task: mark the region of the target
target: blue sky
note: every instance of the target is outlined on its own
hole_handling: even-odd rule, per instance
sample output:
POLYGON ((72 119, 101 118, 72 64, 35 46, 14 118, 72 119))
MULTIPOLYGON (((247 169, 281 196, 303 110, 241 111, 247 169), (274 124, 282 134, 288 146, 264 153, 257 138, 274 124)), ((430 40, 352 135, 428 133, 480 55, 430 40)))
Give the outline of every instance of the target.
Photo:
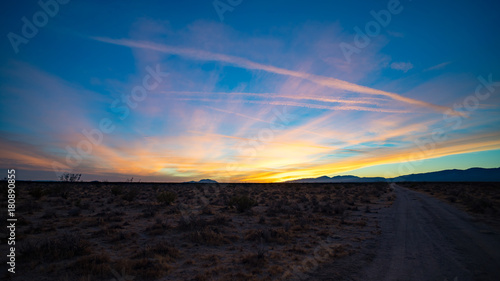
POLYGON ((2 168, 16 168, 24 179, 54 179, 63 171, 83 173, 85 180, 101 179, 120 180, 132 177, 155 181, 182 181, 209 177, 222 181, 280 181, 325 175, 352 174, 363 176, 390 176, 455 168, 500 166, 499 98, 500 64, 500 40, 494 30, 500 23, 497 13, 499 4, 495 1, 316 1, 67 1, 42 1, 49 8, 46 13, 36 0, 2 4, 0 75, 2 100, 0 149, 2 168), (31 39, 23 33, 23 16, 38 30, 31 39), (346 55, 345 45, 356 51, 346 55))

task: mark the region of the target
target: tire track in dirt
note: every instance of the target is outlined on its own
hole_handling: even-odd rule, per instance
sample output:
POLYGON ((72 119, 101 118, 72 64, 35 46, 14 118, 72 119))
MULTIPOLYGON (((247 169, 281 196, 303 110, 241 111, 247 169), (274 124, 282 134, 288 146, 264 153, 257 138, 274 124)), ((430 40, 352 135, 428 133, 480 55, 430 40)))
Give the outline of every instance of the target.
POLYGON ((345 280, 368 281, 383 280, 428 281, 435 280, 439 281, 500 280, 500 234, 488 226, 478 221, 466 213, 448 204, 430 196, 393 184, 391 184, 397 197, 391 207, 380 209, 377 215, 380 223, 382 233, 375 241, 367 242, 360 252, 344 259, 334 261, 330 264, 322 267, 316 272, 312 274, 310 280, 345 280))
POLYGON ((477 222, 473 217, 435 198, 393 184, 397 198, 392 207, 381 212, 381 221, 382 233, 378 250, 374 259, 356 279, 364 280, 497 280, 500 276, 500 235, 488 226, 477 222))

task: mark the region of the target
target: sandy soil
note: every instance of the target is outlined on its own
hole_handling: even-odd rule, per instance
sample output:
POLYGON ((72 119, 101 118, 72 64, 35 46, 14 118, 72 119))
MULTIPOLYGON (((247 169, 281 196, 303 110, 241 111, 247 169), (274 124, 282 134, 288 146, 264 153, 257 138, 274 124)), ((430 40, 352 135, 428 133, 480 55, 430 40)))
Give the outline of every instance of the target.
POLYGON ((337 261, 321 268, 308 280, 461 280, 499 280, 500 272, 500 234, 488 225, 484 224, 474 217, 442 201, 424 194, 393 184, 397 198, 391 208, 382 209, 378 212, 382 233, 377 240, 365 244, 363 251, 342 261, 337 261))
MULTIPOLYGON (((374 240, 381 233, 377 218, 379 210, 390 207, 394 200, 393 192, 386 183, 338 184, 159 184, 137 183, 51 183, 19 182, 16 191, 16 216, 18 220, 16 227, 16 275, 8 273, 6 267, 6 254, 0 256, 0 278, 15 280, 62 280, 66 281, 125 280, 245 280, 304 280, 322 264, 352 256, 364 249, 364 244, 374 240)), ((7 253, 6 234, 0 232, 0 253, 7 253)), ((6 209, 6 190, 1 190, 0 208, 6 209)), ((0 219, 5 222, 7 212, 0 213, 0 219)))

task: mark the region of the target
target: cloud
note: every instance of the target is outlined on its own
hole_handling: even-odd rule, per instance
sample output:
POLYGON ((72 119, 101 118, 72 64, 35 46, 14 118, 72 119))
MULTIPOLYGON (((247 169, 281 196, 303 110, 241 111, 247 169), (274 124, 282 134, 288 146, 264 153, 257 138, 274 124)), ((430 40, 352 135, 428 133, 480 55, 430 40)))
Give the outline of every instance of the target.
MULTIPOLYGON (((412 111, 405 110, 389 109, 381 108, 377 108, 358 106, 341 105, 337 106, 333 106, 314 104, 310 103, 287 101, 268 101, 246 100, 231 100, 223 102, 230 103, 235 103, 239 104, 244 103, 254 104, 269 105, 274 105, 287 106, 307 108, 329 110, 336 111, 340 110, 353 111, 369 111, 373 112, 396 113, 409 113, 412 111)), ((182 101, 194 101, 211 102, 215 102, 220 101, 216 99, 200 98, 185 98, 165 97, 168 99, 182 101)))
POLYGON ((311 96, 299 93, 298 95, 274 93, 255 93, 233 92, 201 92, 179 91, 161 91, 158 93, 165 94, 164 99, 183 101, 195 101, 213 103, 226 103, 276 105, 332 110, 364 111, 373 112, 400 113, 410 113, 411 111, 404 109, 383 108, 383 105, 390 102, 390 99, 378 98, 373 97, 367 98, 354 98, 350 99, 342 98, 333 98, 321 96, 311 96), (212 96, 241 97, 254 97, 254 99, 222 99, 212 96), (334 106, 331 105, 333 102, 334 106))
POLYGON ((267 98, 267 99, 274 98, 281 98, 299 100, 308 100, 331 103, 361 104, 370 105, 380 106, 382 104, 378 101, 388 101, 388 99, 378 98, 353 98, 349 99, 341 98, 334 98, 323 96, 311 96, 301 93, 298 95, 289 95, 277 93, 258 93, 236 92, 206 92, 184 91, 162 91, 162 93, 169 95, 224 95, 247 96, 267 98))
MULTIPOLYGON (((106 135, 101 145, 95 147, 77 171, 88 176, 118 180, 133 176, 154 181, 185 181, 189 179, 212 178, 222 182, 237 181, 267 182, 333 174, 378 164, 397 163, 421 151, 413 142, 418 139, 429 139, 435 128, 448 128, 454 124, 443 120, 441 114, 427 114, 430 109, 441 113, 449 108, 422 101, 427 100, 442 104, 452 104, 457 98, 474 91, 477 82, 474 77, 467 79, 452 73, 450 79, 426 80, 400 94, 379 90, 407 88, 406 78, 392 80, 378 79, 380 70, 389 66, 390 58, 382 54, 380 48, 365 50, 355 64, 342 65, 335 52, 337 37, 318 27, 295 31, 291 43, 276 36, 272 38, 247 36, 225 28, 195 24, 185 30, 169 32, 165 40, 162 28, 143 27, 154 34, 131 32, 132 40, 98 39, 110 43, 129 47, 135 62, 123 61, 134 64, 136 68, 125 69, 120 77, 112 79, 100 76, 93 90, 101 94, 84 95, 87 91, 54 75, 55 81, 43 77, 35 80, 51 82, 46 86, 31 83, 34 75, 20 71, 24 79, 20 85, 34 85, 26 95, 29 109, 18 114, 32 114, 23 127, 39 128, 37 138, 24 134, 14 139, 8 130, 4 141, 0 140, 0 147, 7 152, 0 160, 26 170, 50 170, 52 161, 65 163, 66 145, 74 147, 82 139, 81 128, 93 128, 100 117, 109 117, 116 122, 116 132, 106 135), (130 113, 130 117, 123 121, 107 111, 112 98, 129 91, 142 80, 145 65, 157 65, 172 74, 130 113), (43 123, 54 125, 40 128, 38 105, 46 106, 43 123), (359 81, 386 80, 377 86, 365 87, 359 81), (47 98, 43 93, 61 96, 66 100, 47 98), (234 163, 239 169, 228 171, 228 164, 234 163), (279 116, 287 116, 288 123, 282 122, 279 116), (161 41, 168 40, 168 45, 152 43, 161 41), (36 140, 40 145, 30 144, 28 140, 36 140), (382 67, 380 56, 388 63, 382 67), (272 129, 272 138, 266 135, 272 129), (50 141, 39 140, 44 136, 50 141), (151 41, 136 41, 147 38, 151 41), (177 46, 197 46, 187 48, 177 46)), ((447 135, 448 141, 440 143, 428 158, 457 153, 500 148, 497 135, 487 136, 485 132, 496 129, 499 120, 496 111, 477 110, 472 118, 463 120, 462 128, 447 135), (465 140, 469 134, 479 137, 465 140)), ((13 86, 4 90, 14 99, 13 86)), ((104 45, 97 43, 97 49, 104 45)))
POLYGON ((392 63, 391 63, 390 67, 395 70, 400 70, 406 73, 414 67, 412 63, 408 62, 394 62, 392 63))
POLYGON ((426 69, 423 71, 429 71, 441 69, 445 67, 451 63, 453 62, 449 61, 448 62, 444 62, 433 66, 426 69))
POLYGON ((170 54, 173 54, 193 59, 204 61, 216 61, 225 63, 251 70, 260 70, 272 73, 293 77, 304 79, 322 86, 357 93, 386 96, 394 100, 400 101, 405 103, 430 109, 443 113, 451 111, 456 116, 461 114, 448 107, 437 105, 427 102, 411 98, 405 97, 396 93, 376 89, 349 82, 334 78, 297 71, 290 70, 269 65, 254 62, 244 58, 190 48, 177 47, 145 41, 138 41, 126 39, 115 39, 99 37, 92 37, 91 39, 107 43, 124 46, 132 48, 137 48, 148 49, 170 54))

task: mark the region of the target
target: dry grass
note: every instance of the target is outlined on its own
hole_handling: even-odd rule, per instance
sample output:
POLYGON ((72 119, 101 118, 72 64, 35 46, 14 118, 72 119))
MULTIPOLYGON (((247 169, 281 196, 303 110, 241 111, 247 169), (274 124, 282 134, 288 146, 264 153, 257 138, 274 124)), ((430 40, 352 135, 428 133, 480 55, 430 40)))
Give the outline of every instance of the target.
POLYGON ((484 220, 500 229, 500 220, 499 216, 500 210, 500 183, 443 183, 402 183, 399 185, 426 193, 437 198, 454 205, 462 209, 476 217, 484 220))

